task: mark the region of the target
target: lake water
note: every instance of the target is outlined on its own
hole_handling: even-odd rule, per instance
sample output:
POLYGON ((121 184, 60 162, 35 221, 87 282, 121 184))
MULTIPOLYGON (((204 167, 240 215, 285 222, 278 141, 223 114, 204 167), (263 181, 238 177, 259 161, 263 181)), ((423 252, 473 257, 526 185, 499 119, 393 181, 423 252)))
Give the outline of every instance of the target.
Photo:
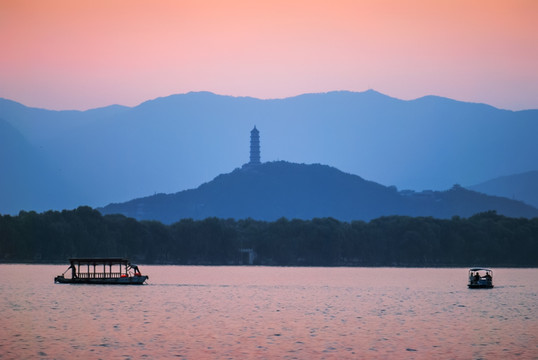
POLYGON ((468 290, 466 269, 336 268, 150 266, 139 266, 150 277, 148 286, 73 285, 53 283, 53 277, 63 272, 68 266, 38 265, 0 265, 0 359, 259 359, 538 359, 538 269, 494 269, 494 289, 468 290))

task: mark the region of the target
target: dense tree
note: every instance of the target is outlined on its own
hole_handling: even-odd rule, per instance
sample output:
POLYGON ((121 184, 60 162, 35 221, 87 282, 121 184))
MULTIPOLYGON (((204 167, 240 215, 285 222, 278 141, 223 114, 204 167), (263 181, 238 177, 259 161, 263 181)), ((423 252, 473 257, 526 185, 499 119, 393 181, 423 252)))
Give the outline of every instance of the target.
POLYGON ((241 264, 246 261, 240 249, 253 249, 256 254, 255 264, 290 266, 469 266, 474 265, 497 266, 538 266, 538 219, 509 218, 492 211, 478 214, 467 218, 454 217, 450 220, 425 217, 389 216, 369 221, 341 222, 332 218, 319 218, 304 220, 282 218, 273 222, 211 218, 199 221, 184 219, 168 226, 156 221, 139 221, 120 215, 103 215, 90 207, 81 207, 70 211, 49 211, 42 213, 21 211, 17 216, 0 216, 0 262, 33 262, 48 263, 65 262, 68 257, 127 257, 137 262, 153 264, 241 264))

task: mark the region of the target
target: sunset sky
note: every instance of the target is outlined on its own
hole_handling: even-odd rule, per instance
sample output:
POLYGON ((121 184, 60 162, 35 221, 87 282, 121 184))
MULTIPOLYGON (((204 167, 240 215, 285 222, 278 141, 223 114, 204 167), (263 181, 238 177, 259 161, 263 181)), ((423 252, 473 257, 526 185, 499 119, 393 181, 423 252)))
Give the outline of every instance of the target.
POLYGON ((209 91, 224 95, 281 98, 306 93, 340 90, 363 91, 371 89, 402 99, 412 99, 426 95, 438 95, 464 101, 487 103, 497 107, 514 110, 538 108, 538 1, 453 0, 441 1, 424 0, 320 1, 249 1, 243 0, 197 1, 97 0, 88 1, 0 0, 0 97, 18 101, 28 106, 52 109, 85 109, 116 104, 132 106, 153 98, 192 91, 209 91))

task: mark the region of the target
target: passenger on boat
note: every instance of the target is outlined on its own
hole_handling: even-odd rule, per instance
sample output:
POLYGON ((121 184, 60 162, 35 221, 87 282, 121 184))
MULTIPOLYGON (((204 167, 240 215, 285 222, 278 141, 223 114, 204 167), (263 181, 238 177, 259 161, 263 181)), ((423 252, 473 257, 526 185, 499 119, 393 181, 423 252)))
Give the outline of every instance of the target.
POLYGON ((139 266, 133 265, 132 266, 132 267, 134 271, 134 276, 142 276, 140 271, 138 267, 139 266))
POLYGON ((480 276, 478 272, 476 272, 474 276, 474 281, 477 282, 480 280, 480 276))
POLYGON ((72 269, 72 277, 74 278, 78 278, 78 275, 76 271, 76 267, 74 265, 70 265, 66 271, 66 272, 71 269, 72 269))

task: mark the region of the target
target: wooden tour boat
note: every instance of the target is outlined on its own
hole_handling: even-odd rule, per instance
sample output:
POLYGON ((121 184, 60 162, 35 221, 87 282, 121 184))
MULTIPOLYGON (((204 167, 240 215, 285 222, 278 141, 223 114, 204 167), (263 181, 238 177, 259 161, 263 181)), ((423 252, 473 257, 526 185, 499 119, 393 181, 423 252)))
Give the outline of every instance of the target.
POLYGON ((106 284, 129 285, 140 285, 145 283, 149 276, 141 274, 137 265, 131 264, 129 260, 121 258, 73 258, 68 260, 70 261, 70 265, 64 273, 55 277, 53 282, 58 283, 83 284, 106 284), (64 275, 71 270, 68 276, 64 275))

